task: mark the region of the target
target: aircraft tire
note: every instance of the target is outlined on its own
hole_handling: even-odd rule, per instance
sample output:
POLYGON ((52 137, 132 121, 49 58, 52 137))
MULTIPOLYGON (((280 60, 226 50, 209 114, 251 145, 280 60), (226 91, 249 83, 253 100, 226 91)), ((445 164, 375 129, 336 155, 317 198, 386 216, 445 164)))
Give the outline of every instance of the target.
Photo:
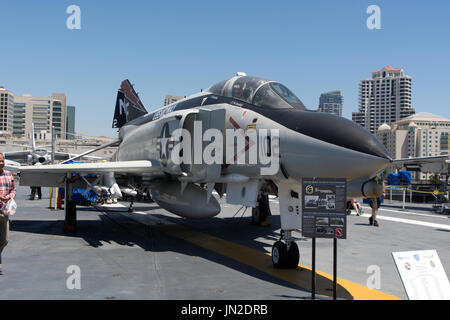
POLYGON ((272 249, 272 261, 275 268, 283 268, 287 266, 288 253, 287 250, 286 244, 281 241, 278 241, 273 244, 272 249))
POLYGON ((297 245, 294 241, 292 241, 288 251, 287 254, 287 268, 294 269, 298 266, 300 257, 299 250, 298 246, 297 245))

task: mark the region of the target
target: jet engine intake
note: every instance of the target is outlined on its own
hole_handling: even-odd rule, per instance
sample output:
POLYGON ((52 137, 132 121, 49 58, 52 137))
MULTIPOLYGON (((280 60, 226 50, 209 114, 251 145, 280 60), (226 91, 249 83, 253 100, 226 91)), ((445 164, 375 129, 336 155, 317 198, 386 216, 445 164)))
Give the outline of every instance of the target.
POLYGON ((374 180, 365 180, 367 181, 360 180, 350 182, 347 186, 347 196, 353 198, 374 198, 382 196, 382 186, 374 180))

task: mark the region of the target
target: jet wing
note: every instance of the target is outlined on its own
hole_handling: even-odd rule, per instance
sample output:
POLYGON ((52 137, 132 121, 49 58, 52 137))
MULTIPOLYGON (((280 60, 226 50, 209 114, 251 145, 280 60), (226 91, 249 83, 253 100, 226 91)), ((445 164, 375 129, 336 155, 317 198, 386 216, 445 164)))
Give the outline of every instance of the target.
POLYGON ((5 164, 4 168, 9 171, 13 173, 14 174, 16 174, 20 168, 21 164, 17 162, 13 161, 12 161, 5 159, 5 164))
MULTIPOLYGON (((73 157, 76 157, 80 155, 76 154, 63 152, 55 152, 55 160, 67 160, 73 157)), ((81 159, 97 160, 101 160, 105 158, 103 158, 94 156, 90 156, 84 155, 86 156, 82 156, 81 159)))
POLYGON ((9 152, 5 152, 4 155, 5 159, 12 160, 27 160, 27 156, 31 154, 31 152, 29 151, 13 151, 9 152))
POLYGON ((82 175, 91 174, 99 174, 111 172, 119 174, 129 174, 141 176, 154 176, 162 174, 160 163, 155 161, 140 160, 138 161, 123 161, 111 162, 89 163, 58 164, 54 165, 28 166, 20 166, 20 185, 29 186, 40 186, 49 187, 64 186, 65 177, 69 174, 74 173, 78 173, 82 175))
POLYGON ((442 156, 424 157, 413 158, 409 158, 393 160, 392 164, 398 169, 404 168, 410 171, 420 171, 424 173, 434 173, 447 172, 448 168, 448 163, 449 157, 447 154, 442 156))
POLYGON ((7 143, 4 145, 11 146, 19 147, 23 148, 32 149, 32 146, 25 145, 15 144, 7 143))

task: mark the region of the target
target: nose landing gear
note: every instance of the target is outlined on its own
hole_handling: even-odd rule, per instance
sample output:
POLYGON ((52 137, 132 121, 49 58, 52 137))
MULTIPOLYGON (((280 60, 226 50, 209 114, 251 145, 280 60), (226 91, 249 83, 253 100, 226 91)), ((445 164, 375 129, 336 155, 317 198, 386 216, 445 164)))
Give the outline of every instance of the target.
POLYGON ((291 235, 291 231, 282 231, 282 235, 281 239, 273 244, 272 249, 272 262, 275 268, 284 268, 295 269, 298 265, 300 256, 298 247, 294 240, 293 240, 291 235), (284 238, 285 242, 282 241, 284 238))

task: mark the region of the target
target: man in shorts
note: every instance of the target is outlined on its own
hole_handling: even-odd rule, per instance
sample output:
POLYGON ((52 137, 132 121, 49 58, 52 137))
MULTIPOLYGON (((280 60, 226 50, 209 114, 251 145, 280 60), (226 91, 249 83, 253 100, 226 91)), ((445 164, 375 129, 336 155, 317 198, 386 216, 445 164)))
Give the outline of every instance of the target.
MULTIPOLYGON (((372 215, 369 219, 370 226, 371 225, 378 227, 379 225, 377 220, 376 219, 377 213, 379 208, 381 204, 381 197, 376 197, 378 198, 373 198, 369 199, 369 204, 372 209, 372 215)), ((384 199, 385 196, 385 185, 384 180, 381 179, 382 191, 382 195, 384 199)))

